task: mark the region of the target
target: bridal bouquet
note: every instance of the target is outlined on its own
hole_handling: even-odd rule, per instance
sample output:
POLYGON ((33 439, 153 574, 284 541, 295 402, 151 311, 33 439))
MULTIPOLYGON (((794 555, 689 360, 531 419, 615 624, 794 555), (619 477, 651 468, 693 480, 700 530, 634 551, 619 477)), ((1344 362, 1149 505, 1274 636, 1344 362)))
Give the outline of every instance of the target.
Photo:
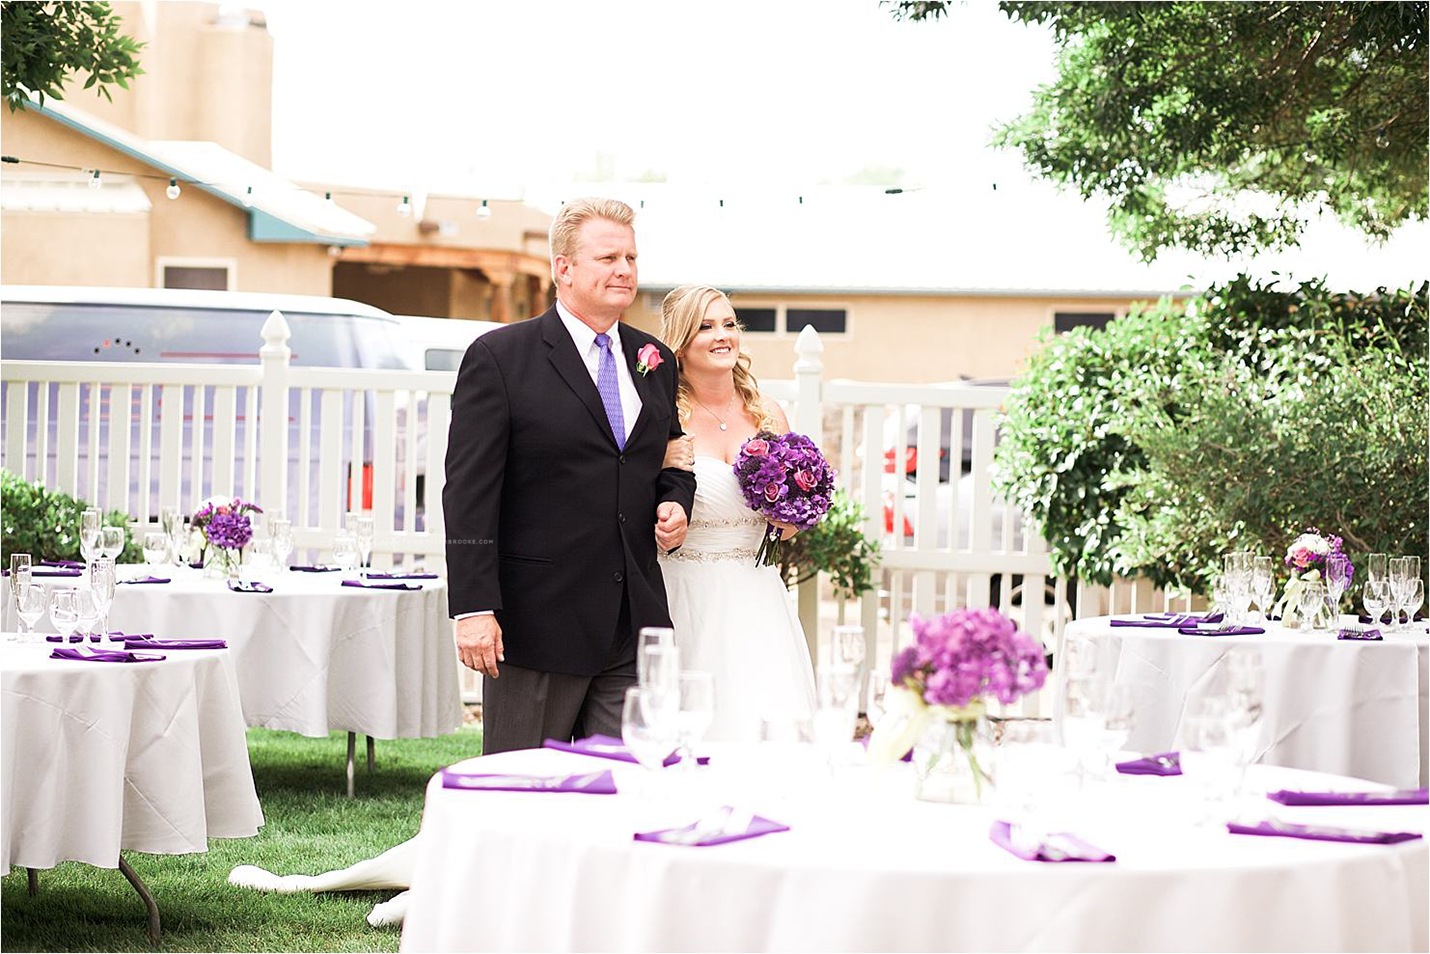
MULTIPOLYGON (((748 506, 771 521, 780 521, 806 531, 818 524, 829 510, 834 489, 834 470, 811 439, 795 432, 779 435, 763 430, 745 442, 733 467, 734 473, 748 506)), ((780 562, 782 540, 780 528, 771 523, 756 555, 756 565, 773 565, 780 562)))
POLYGON ((934 618, 910 617, 915 641, 894 655, 884 715, 870 739, 869 754, 876 764, 889 764, 917 746, 927 754, 914 758, 921 785, 921 797, 958 801, 959 780, 946 781, 940 795, 924 795, 922 790, 934 775, 962 776, 967 792, 966 800, 979 801, 989 777, 986 767, 977 760, 981 750, 987 758, 992 743, 987 737, 985 696, 993 696, 1006 706, 1042 687, 1049 676, 1041 643, 1020 632, 1013 621, 993 608, 963 609, 934 618))
POLYGON ((1286 621, 1299 615, 1298 609, 1300 594, 1306 583, 1324 580, 1327 568, 1332 562, 1343 563, 1345 568, 1345 586, 1349 586, 1354 569, 1348 557, 1344 554, 1342 537, 1323 534, 1314 527, 1310 527, 1293 541, 1287 550, 1284 561, 1290 575, 1282 597, 1270 612, 1286 621))
MULTIPOLYGON (((250 541, 253 534, 249 513, 262 513, 261 507, 235 498, 228 502, 221 502, 211 498, 191 517, 190 524, 195 545, 226 574, 233 574, 237 572, 242 550, 250 541)), ((204 559, 206 567, 210 560, 204 559)))

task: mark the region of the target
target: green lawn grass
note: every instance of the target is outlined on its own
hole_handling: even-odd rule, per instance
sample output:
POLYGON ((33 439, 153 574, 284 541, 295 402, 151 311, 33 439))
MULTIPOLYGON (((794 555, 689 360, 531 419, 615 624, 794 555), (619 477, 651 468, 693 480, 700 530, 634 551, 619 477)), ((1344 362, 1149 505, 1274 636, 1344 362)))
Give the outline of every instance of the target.
MULTIPOLYGON (((275 895, 231 887, 225 879, 238 864, 253 864, 281 874, 313 874, 354 864, 414 835, 419 826, 426 782, 438 768, 480 753, 480 730, 469 727, 442 738, 377 742, 377 768, 368 774, 359 742, 356 799, 345 798, 345 734, 336 733, 324 740, 259 729, 248 730, 248 740, 253 772, 266 823, 255 838, 211 840, 208 853, 170 856, 125 852, 126 859, 152 890, 161 911, 163 933, 160 948, 173 951, 397 951, 400 932, 395 928, 373 929, 364 920, 372 905, 390 897, 393 892, 275 895)), ((18 868, 0 881, 0 943, 6 951, 151 951, 143 902, 117 869, 99 869, 76 863, 67 863, 39 873, 39 895, 27 896, 25 871, 18 868)))

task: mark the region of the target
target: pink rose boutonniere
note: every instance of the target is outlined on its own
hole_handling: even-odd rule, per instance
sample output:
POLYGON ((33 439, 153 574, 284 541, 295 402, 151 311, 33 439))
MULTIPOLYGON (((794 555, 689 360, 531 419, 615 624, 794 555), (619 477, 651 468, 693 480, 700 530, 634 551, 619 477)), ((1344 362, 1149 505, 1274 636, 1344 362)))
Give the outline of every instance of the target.
POLYGON ((643 375, 660 366, 664 360, 657 347, 653 344, 647 343, 638 352, 636 370, 643 375))

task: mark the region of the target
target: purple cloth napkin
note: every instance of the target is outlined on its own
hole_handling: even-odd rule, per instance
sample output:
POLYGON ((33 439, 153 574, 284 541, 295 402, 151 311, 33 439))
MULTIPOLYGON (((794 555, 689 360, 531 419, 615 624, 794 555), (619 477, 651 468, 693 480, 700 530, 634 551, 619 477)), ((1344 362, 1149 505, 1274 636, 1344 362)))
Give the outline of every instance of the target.
POLYGON ((58 634, 54 635, 47 635, 45 638, 47 642, 64 643, 62 642, 81 643, 86 639, 83 635, 75 634, 69 634, 67 639, 61 635, 58 634))
POLYGON ((1219 636, 1250 635, 1263 634, 1267 631, 1263 628, 1251 626, 1236 626, 1223 630, 1215 626, 1205 628, 1197 626, 1185 626, 1177 628, 1179 633, 1188 635, 1219 636))
POLYGON ((164 660, 166 656, 157 654, 144 654, 126 651, 108 650, 84 650, 61 647, 53 650, 49 658, 85 661, 112 662, 133 662, 156 661, 164 660))
POLYGON ((386 580, 407 580, 430 579, 438 579, 440 574, 421 572, 407 573, 395 572, 391 573, 373 572, 366 573, 367 579, 386 580))
POLYGON ((318 573, 333 572, 339 571, 340 567, 332 566, 310 565, 295 565, 288 568, 293 571, 318 573))
POLYGON ((82 562, 70 560, 43 560, 38 563, 39 566, 74 569, 83 569, 84 565, 82 562))
POLYGON ((1373 792, 1312 792, 1292 790, 1281 790, 1267 794, 1268 798, 1281 804, 1291 806, 1394 805, 1430 804, 1430 790, 1420 788, 1373 792))
POLYGON ((989 838, 997 845, 1017 857, 1029 861, 1054 862, 1116 862, 1116 857, 1070 834, 1063 833, 1046 835, 1034 849, 1016 847, 1013 840, 1011 825, 1005 821, 995 821, 991 828, 989 838))
POLYGON ((789 826, 758 816, 753 816, 750 823, 743 832, 734 832, 722 831, 698 838, 694 837, 699 827, 698 821, 682 827, 645 832, 638 832, 633 835, 634 840, 639 841, 695 847, 706 847, 738 841, 789 830, 789 826))
POLYGON ((31 572, 32 577, 38 578, 43 577, 68 577, 70 578, 82 576, 84 571, 78 568, 60 568, 32 567, 31 572))
POLYGON ((227 649, 227 643, 221 639, 204 638, 184 639, 140 639, 134 638, 123 641, 126 650, 158 650, 163 649, 186 650, 227 649))
POLYGON ((1220 623, 1224 614, 1218 613, 1207 616, 1193 614, 1149 614, 1139 619, 1111 619, 1110 626, 1117 627, 1180 628, 1205 623, 1220 623))
POLYGON ((1346 629, 1341 629, 1338 634, 1337 639, 1341 640, 1364 641, 1377 641, 1384 640, 1380 630, 1372 628, 1364 630, 1346 629))
POLYGON ((259 582, 246 582, 234 580, 229 580, 227 584, 229 590, 234 592, 257 593, 269 593, 273 592, 273 587, 267 585, 259 582))
POLYGON ((154 638, 154 634, 128 634, 117 631, 112 631, 107 634, 108 639, 113 642, 121 642, 131 640, 150 640, 154 638))
POLYGON ((1328 841, 1368 844, 1391 844, 1423 838, 1421 834, 1412 832, 1388 832, 1375 830, 1344 828, 1322 825, 1303 825, 1269 819, 1250 826, 1229 821, 1227 828, 1230 833, 1251 835, 1288 837, 1328 841))
MULTIPOLYGON (((638 763, 637 759, 632 755, 620 739, 603 735, 597 734, 587 738, 570 742, 548 739, 544 741, 543 747, 572 753, 616 760, 632 763, 638 763)), ((680 761, 680 757, 673 753, 663 761, 663 765, 670 766, 680 761)), ((708 757, 697 757, 697 764, 703 765, 708 764, 708 757)))
POLYGON ((118 581, 122 584, 166 584, 171 582, 171 578, 163 578, 152 576, 145 576, 132 579, 118 581))
POLYGON ((1116 763, 1115 768, 1120 774, 1170 776, 1179 776, 1183 773, 1180 768, 1179 753, 1174 751, 1149 756, 1124 762, 1116 763))
POLYGON ((410 584, 397 582, 391 583, 370 583, 359 580, 344 580, 341 585, 347 587, 395 590, 421 590, 422 586, 418 584, 410 584))
POLYGON ((442 773, 443 788, 470 790, 537 792, 565 792, 595 794, 613 794, 617 792, 612 773, 608 770, 603 772, 562 776, 548 776, 460 773, 443 768, 442 773))
MULTIPOLYGON (((1428 615, 1423 610, 1416 613, 1412 622, 1422 622, 1426 620, 1428 615)), ((1359 615, 1358 619, 1360 623, 1369 624, 1373 622, 1371 618, 1367 615, 1359 615)), ((1385 614, 1381 614, 1382 619, 1385 614)))

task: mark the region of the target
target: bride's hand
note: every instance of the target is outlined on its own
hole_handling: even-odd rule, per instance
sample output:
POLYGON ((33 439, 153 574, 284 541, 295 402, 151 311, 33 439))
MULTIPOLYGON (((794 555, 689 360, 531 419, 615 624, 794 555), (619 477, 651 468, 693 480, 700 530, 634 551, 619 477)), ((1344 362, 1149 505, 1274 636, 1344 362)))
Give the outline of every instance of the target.
POLYGON ((668 444, 662 467, 693 471, 693 437, 689 435, 683 435, 678 438, 672 439, 668 444))
POLYGON ((790 539, 799 532, 797 527, 791 524, 779 521, 770 521, 773 525, 778 527, 782 530, 780 540, 785 541, 790 539))

